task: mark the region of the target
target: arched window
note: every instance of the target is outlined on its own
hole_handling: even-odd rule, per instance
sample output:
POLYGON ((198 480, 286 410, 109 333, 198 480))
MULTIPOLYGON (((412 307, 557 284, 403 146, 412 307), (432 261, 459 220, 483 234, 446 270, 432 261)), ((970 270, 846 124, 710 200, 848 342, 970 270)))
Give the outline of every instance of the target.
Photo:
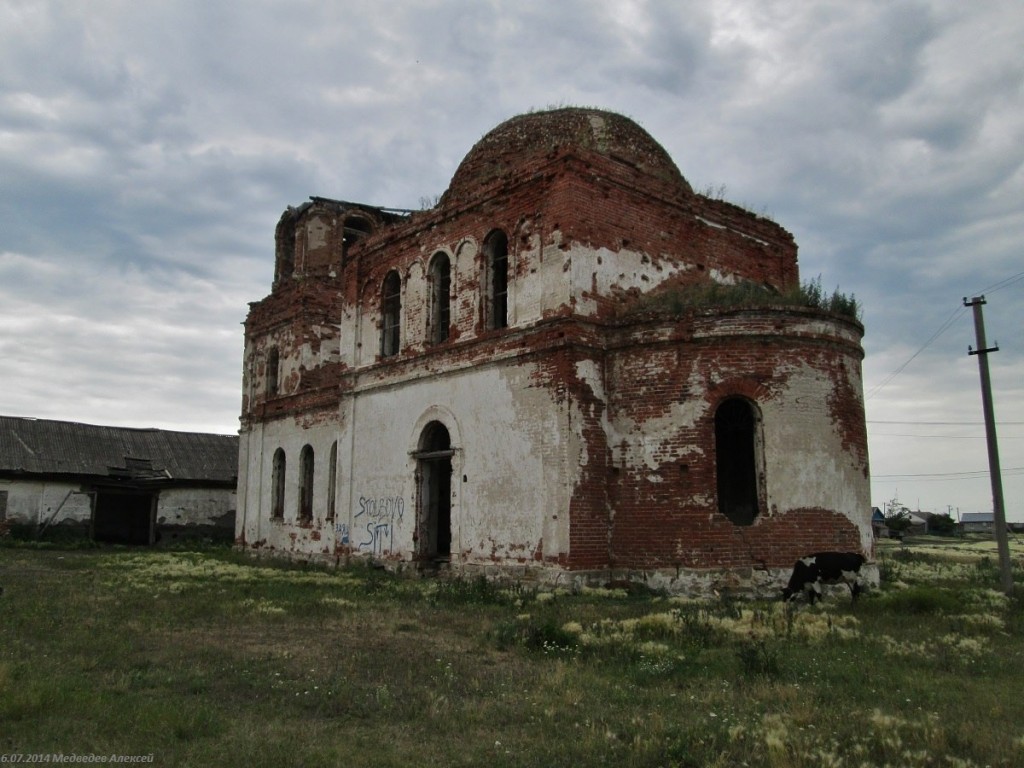
POLYGON ((271 347, 268 351, 266 361, 265 377, 266 385, 266 396, 272 397, 278 394, 279 380, 279 366, 280 368, 279 353, 277 347, 271 347))
POLYGON ((484 279, 484 304, 485 326, 490 330, 508 327, 508 243, 507 237, 501 230, 494 230, 486 239, 484 245, 485 270, 484 279))
POLYGON ((272 494, 271 513, 274 518, 282 518, 284 513, 285 479, 286 471, 286 458, 283 449, 278 448, 273 455, 272 470, 272 494))
POLYGON ((275 239, 276 243, 276 265, 274 286, 276 287, 283 281, 292 277, 295 270, 296 235, 295 233, 297 213, 294 209, 289 208, 282 216, 277 227, 275 239))
POLYGON ((401 290, 401 281, 397 271, 391 271, 386 276, 383 284, 381 310, 382 318, 381 355, 386 358, 395 355, 399 352, 400 334, 401 290))
POLYGON ((331 445, 329 456, 328 479, 328 496, 327 519, 332 521, 335 517, 336 503, 337 454, 338 452, 338 445, 336 440, 331 445))
POLYGON ((448 340, 451 319, 450 314, 450 298, 451 278, 450 261, 446 253, 440 252, 434 256, 430 269, 431 294, 430 331, 430 336, 432 343, 439 344, 448 340))
POLYGON ((299 501, 298 515, 300 520, 312 520, 313 502, 314 456, 312 447, 307 444, 302 449, 300 453, 300 472, 299 501))
POLYGON ((758 471, 757 416, 753 404, 741 398, 730 398, 720 403, 715 414, 715 434, 718 507, 720 512, 736 525, 751 525, 759 511, 758 471))

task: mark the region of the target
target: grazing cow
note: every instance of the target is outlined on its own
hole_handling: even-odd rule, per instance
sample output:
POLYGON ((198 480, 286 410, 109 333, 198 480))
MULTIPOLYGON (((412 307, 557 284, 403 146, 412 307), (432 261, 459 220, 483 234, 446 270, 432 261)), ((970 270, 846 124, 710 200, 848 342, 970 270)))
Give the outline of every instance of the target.
POLYGON ((844 583, 850 588, 854 602, 864 589, 860 576, 860 569, 866 559, 859 553, 841 552, 820 552, 797 560, 787 586, 783 591, 783 599, 789 602, 800 592, 806 592, 811 605, 822 596, 821 585, 844 583))

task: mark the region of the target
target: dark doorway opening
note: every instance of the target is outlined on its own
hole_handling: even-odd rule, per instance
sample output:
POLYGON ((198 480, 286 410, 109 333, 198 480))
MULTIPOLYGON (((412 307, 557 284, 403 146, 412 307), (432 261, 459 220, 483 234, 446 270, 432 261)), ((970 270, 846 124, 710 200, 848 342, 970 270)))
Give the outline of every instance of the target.
POLYGON ((105 491, 101 490, 96 493, 92 525, 93 537, 96 541, 112 543, 151 545, 155 542, 155 494, 143 492, 117 491, 105 491))
POLYGON ((758 513, 758 488, 756 462, 755 431, 756 420, 753 408, 746 400, 735 398, 724 401, 718 408, 715 415, 717 487, 719 511, 736 525, 751 525, 758 513))
POLYGON ((419 489, 419 536, 418 553, 423 564, 439 564, 450 561, 452 540, 451 515, 451 502, 452 450, 449 432, 441 422, 432 422, 424 429, 420 442, 420 449, 416 452, 419 489))

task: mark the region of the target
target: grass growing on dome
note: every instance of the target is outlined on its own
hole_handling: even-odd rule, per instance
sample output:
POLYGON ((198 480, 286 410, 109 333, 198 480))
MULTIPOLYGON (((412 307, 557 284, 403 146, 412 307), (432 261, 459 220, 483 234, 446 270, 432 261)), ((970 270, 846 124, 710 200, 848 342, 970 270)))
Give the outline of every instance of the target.
POLYGON ((621 314, 628 317, 643 314, 680 315, 696 310, 715 308, 756 308, 772 306, 785 306, 806 307, 826 311, 859 321, 861 317, 861 306, 854 295, 843 293, 837 288, 830 294, 822 288, 821 277, 819 276, 781 293, 764 285, 747 282, 725 284, 709 281, 686 285, 675 285, 640 295, 625 308, 621 314))

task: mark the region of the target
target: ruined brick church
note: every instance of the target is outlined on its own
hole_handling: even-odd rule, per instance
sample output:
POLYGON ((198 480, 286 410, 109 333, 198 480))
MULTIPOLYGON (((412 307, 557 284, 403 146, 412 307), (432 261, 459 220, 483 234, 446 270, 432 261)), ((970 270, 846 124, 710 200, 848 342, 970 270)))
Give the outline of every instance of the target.
POLYGON ((246 321, 236 539, 246 548, 332 562, 363 558, 388 567, 524 578, 563 584, 631 579, 673 591, 772 588, 798 556, 820 550, 872 551, 869 480, 861 369, 863 328, 855 318, 773 300, 799 284, 796 244, 784 228, 731 204, 695 193, 664 149, 631 119, 602 110, 567 108, 516 116, 487 133, 470 151, 433 209, 411 212, 317 197, 284 213, 278 225, 272 293, 252 305, 246 321), (691 298, 712 287, 763 300, 697 302, 691 298))

